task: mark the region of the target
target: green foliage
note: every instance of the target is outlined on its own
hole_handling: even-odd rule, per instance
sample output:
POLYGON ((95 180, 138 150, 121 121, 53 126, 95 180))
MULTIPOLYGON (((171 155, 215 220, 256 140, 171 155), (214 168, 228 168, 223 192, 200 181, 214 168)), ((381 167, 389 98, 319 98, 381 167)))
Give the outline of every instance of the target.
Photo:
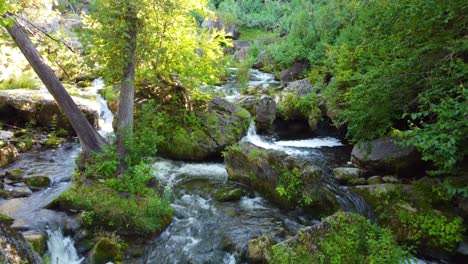
POLYGON ((6 12, 11 10, 11 6, 10 3, 5 0, 0 0, 0 15, 1 17, 0 22, 0 26, 6 27, 7 26, 11 27, 12 26, 13 26, 14 21, 10 18, 3 18, 3 14, 7 13, 6 12))
POLYGON ((412 244, 416 245, 416 246, 427 243, 427 246, 437 248, 443 249, 450 252, 454 250, 462 240, 462 236, 465 230, 462 218, 456 217, 450 220, 443 215, 438 215, 433 212, 411 212, 404 210, 399 210, 398 215, 400 222, 403 226, 400 228, 408 230, 409 234, 408 238, 412 244))
POLYGON ((317 234, 312 234, 312 240, 318 243, 317 248, 310 252, 306 248, 307 243, 311 243, 304 234, 298 233, 299 241, 297 245, 291 245, 279 244, 272 247, 272 259, 271 263, 376 263, 403 263, 409 259, 409 252, 405 249, 397 245, 390 231, 371 223, 368 219, 356 214, 348 214, 340 212, 334 215, 331 219, 327 220, 327 225, 323 238, 313 236, 322 236, 321 231, 316 229, 317 234))
POLYGON ((33 90, 38 90, 40 87, 40 83, 34 77, 32 74, 23 74, 19 76, 11 76, 7 79, 4 80, 0 82, 0 90, 22 89, 33 90))
POLYGON ((311 115, 316 116, 320 114, 318 99, 316 94, 310 93, 305 96, 300 96, 291 92, 287 92, 281 99, 278 105, 278 112, 281 117, 287 120, 289 119, 294 120, 307 120, 311 115))
POLYGON ((312 196, 303 192, 305 187, 302 178, 302 171, 298 168, 294 168, 290 169, 286 169, 282 171, 280 175, 278 180, 278 184, 276 188, 276 192, 282 197, 289 201, 297 201, 298 204, 302 206, 308 206, 312 204, 313 200, 312 196))
POLYGON ((207 31, 199 27, 195 17, 212 15, 206 8, 207 0, 166 0, 162 1, 150 0, 131 1, 130 5, 123 1, 93 1, 90 18, 86 22, 90 33, 84 36, 88 42, 92 43, 89 60, 103 66, 102 72, 107 84, 119 84, 123 71, 121 65, 125 65, 126 56, 121 54, 127 54, 129 47, 127 41, 123 37, 128 28, 124 13, 127 8, 134 8, 138 14, 137 28, 136 69, 136 83, 142 88, 150 87, 161 82, 166 84, 158 88, 170 92, 167 82, 172 83, 179 88, 183 87, 196 94, 199 86, 206 84, 215 84, 219 82, 218 77, 224 73, 224 67, 220 65, 222 54, 222 46, 229 42, 218 32, 207 31), (108 27, 109 24, 120 25, 113 27, 108 27))
POLYGON ((74 209, 84 211, 82 224, 89 224, 88 228, 105 228, 110 230, 130 232, 145 235, 159 232, 169 224, 172 218, 173 212, 167 197, 160 198, 153 190, 149 191, 147 195, 143 196, 132 194, 121 195, 122 193, 108 186, 107 183, 95 183, 90 185, 86 185, 79 184, 74 186, 59 197, 60 203, 65 204, 74 209))

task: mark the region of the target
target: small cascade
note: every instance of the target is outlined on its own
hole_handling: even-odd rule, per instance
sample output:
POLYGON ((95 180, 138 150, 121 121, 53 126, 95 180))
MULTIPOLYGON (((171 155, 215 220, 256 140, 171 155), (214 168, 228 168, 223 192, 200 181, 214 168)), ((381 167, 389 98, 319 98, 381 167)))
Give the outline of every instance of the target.
POLYGON ((61 264, 65 263, 70 264, 80 264, 84 258, 79 258, 76 250, 73 244, 73 240, 69 237, 64 237, 61 229, 53 231, 47 231, 48 235, 48 239, 47 244, 50 256, 51 264, 61 264))
MULTIPOLYGON (((256 133, 255 125, 252 121, 246 136, 242 140, 253 144, 261 148, 279 150, 284 152, 292 156, 296 156, 313 161, 316 164, 322 163, 323 158, 323 154, 317 153, 317 149, 325 147, 338 147, 343 146, 339 139, 330 137, 320 137, 302 140, 275 141, 267 138, 256 133)), ((372 220, 373 218, 371 208, 362 197, 352 192, 345 187, 341 186, 334 181, 332 177, 328 177, 327 187, 336 195, 341 207, 345 211, 358 213, 372 220)), ((323 170, 325 174, 332 175, 329 169, 325 167, 323 170)))
POLYGON ((100 117, 99 122, 99 126, 100 128, 98 132, 104 137, 113 133, 114 132, 113 125, 114 116, 112 112, 110 110, 108 106, 106 101, 98 91, 104 88, 105 86, 104 82, 102 78, 98 78, 93 81, 93 86, 94 94, 95 92, 99 105, 99 109, 98 107, 100 117))

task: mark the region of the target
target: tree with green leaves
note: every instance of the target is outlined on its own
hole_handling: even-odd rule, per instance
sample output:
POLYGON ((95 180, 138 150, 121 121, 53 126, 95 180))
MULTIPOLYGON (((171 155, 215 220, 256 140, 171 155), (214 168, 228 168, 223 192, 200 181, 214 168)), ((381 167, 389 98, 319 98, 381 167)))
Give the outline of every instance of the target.
POLYGON ((43 57, 41 56, 21 25, 16 20, 14 14, 9 11, 15 8, 5 2, 7 1, 2 0, 0 3, 1 22, 8 32, 16 44, 29 62, 31 66, 59 105, 69 120, 73 128, 79 137, 82 148, 82 162, 93 152, 99 152, 104 145, 107 145, 107 143, 83 115, 76 104, 66 90, 51 68, 47 64, 43 57))

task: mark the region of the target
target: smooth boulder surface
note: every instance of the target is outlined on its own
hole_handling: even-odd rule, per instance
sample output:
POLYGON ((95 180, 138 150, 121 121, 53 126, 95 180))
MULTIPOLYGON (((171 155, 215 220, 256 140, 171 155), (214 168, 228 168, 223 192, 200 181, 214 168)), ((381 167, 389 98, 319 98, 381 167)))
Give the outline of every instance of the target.
POLYGON ((421 166, 421 162, 420 157, 415 147, 406 147, 398 145, 392 138, 383 138, 368 142, 358 144, 354 146, 351 155, 352 162, 369 173, 395 173, 399 175, 410 175, 415 173, 421 166))
MULTIPOLYGON (((26 90, 17 89, 13 90, 8 90, 0 91, 0 120, 9 123, 21 125, 29 122, 34 125, 50 128, 54 125, 56 130, 63 129, 72 133, 74 130, 66 117, 50 93, 46 90, 26 90)), ((75 102, 83 114, 94 127, 98 127, 99 115, 96 102, 92 100, 76 97, 72 97, 75 102)))
POLYGON ((255 107, 255 115, 256 125, 257 129, 267 129, 272 125, 274 120, 275 120, 277 111, 277 107, 276 103, 273 98, 269 96, 263 95, 258 101, 255 107))
MULTIPOLYGON (((312 213, 320 215, 328 215, 336 211, 339 206, 337 198, 333 192, 329 189, 330 178, 322 172, 320 168, 307 161, 295 157, 289 156, 284 152, 276 150, 263 149, 247 142, 242 142, 237 145, 228 149, 224 159, 229 180, 241 183, 251 187, 254 190, 260 193, 270 200, 285 208, 292 208, 299 205, 312 213), (287 184, 288 180, 296 185, 294 194, 290 192, 288 196, 280 195, 277 188, 281 186, 281 182, 287 184), (310 204, 305 200, 310 199, 310 204)), ((286 190, 287 186, 283 186, 286 190)))
POLYGON ((236 40, 238 39, 240 35, 238 27, 236 25, 228 26, 224 25, 224 24, 219 17, 215 20, 213 20, 209 18, 207 18, 202 22, 201 27, 208 30, 213 30, 224 31, 224 33, 233 39, 236 40))
POLYGON ((15 146, 10 144, 4 147, 0 148, 0 168, 3 168, 14 162, 18 157, 18 152, 15 146))

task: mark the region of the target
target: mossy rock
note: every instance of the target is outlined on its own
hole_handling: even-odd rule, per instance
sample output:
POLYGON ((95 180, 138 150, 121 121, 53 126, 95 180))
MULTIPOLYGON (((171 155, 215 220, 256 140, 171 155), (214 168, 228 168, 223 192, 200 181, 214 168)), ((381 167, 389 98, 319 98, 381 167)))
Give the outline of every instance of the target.
POLYGON ((51 136, 45 141, 45 145, 48 147, 55 148, 53 147, 58 147, 67 140, 64 139, 64 138, 54 136, 51 136))
POLYGON ((22 179, 23 177, 23 170, 19 169, 13 169, 15 170, 10 170, 5 172, 5 177, 13 181, 18 181, 22 179))
POLYGON ((224 202, 231 201, 239 201, 242 195, 242 189, 238 188, 234 188, 236 189, 225 189, 217 190, 214 195, 214 198, 218 201, 224 202))
POLYGON ((46 234, 39 232, 34 231, 31 231, 23 233, 23 237, 30 243, 35 252, 36 252, 41 256, 45 254, 47 247, 47 238, 46 234))
POLYGON ((329 189, 328 184, 331 179, 318 166, 300 158, 289 156, 282 151, 262 149, 248 142, 242 142, 237 145, 228 148, 224 158, 229 179, 246 185, 265 196, 266 198, 282 207, 291 209, 297 206, 304 208, 309 212, 317 215, 324 216, 329 215, 337 211, 339 207, 339 203, 335 194, 329 189))
POLYGON ((89 254, 89 260, 91 264, 105 264, 109 262, 118 261, 122 260, 123 256, 120 247, 116 242, 109 238, 101 238, 96 244, 89 254))
POLYGON ((13 218, 9 217, 9 216, 2 213, 0 213, 0 223, 2 223, 8 226, 11 226, 13 224, 14 220, 13 218))
POLYGON ((50 186, 51 182, 50 178, 43 176, 35 176, 33 177, 27 178, 25 179, 25 183, 31 190, 36 191, 47 188, 50 186))

